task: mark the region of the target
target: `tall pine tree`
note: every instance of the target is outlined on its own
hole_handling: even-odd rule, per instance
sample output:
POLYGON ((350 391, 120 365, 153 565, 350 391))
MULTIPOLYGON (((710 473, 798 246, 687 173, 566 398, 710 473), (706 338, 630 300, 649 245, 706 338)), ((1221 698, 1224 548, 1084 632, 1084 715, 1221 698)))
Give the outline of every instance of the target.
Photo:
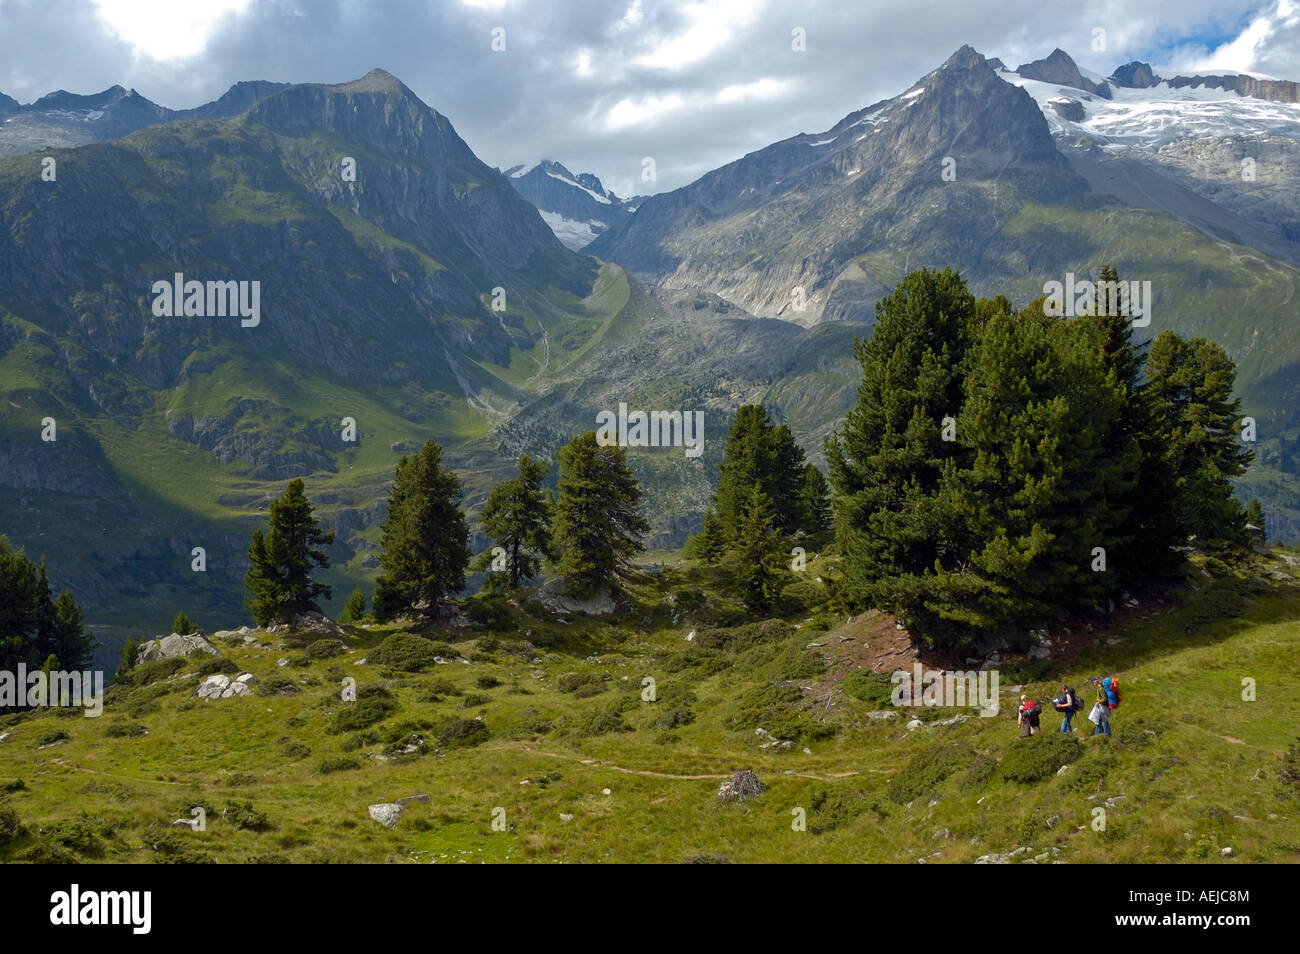
MULTIPOLYGON (((553 559, 557 556, 550 529, 553 506, 541 484, 550 468, 547 463, 525 456, 519 460, 519 472, 517 476, 500 484, 487 497, 480 518, 484 533, 504 552, 504 570, 489 575, 489 586, 517 590, 522 582, 540 572, 542 558, 553 559)), ((480 557, 480 566, 490 569, 496 557, 490 549, 480 557)))
POLYGON ((863 375, 856 406, 849 412, 842 430, 826 443, 838 538, 844 557, 846 598, 854 605, 886 609, 907 618, 924 611, 936 565, 950 565, 968 555, 964 540, 954 534, 957 525, 944 510, 940 492, 941 478, 959 463, 963 446, 944 432, 956 425, 962 402, 962 370, 977 317, 975 300, 957 272, 921 269, 906 276, 891 295, 879 302, 873 336, 854 344, 863 375))
POLYGON ((1152 427, 1163 455, 1158 461, 1171 503, 1176 545, 1194 537, 1200 544, 1218 548, 1238 548, 1249 544, 1244 510, 1233 494, 1232 480, 1244 473, 1254 455, 1240 439, 1241 401, 1232 397, 1236 370, 1230 357, 1220 346, 1200 337, 1186 341, 1172 332, 1163 332, 1152 345, 1147 360, 1147 405, 1152 427))
POLYGON ((460 506, 463 485, 456 474, 441 467, 442 448, 430 440, 416 454, 402 457, 396 467, 394 485, 389 498, 387 516, 381 527, 382 553, 379 560, 381 571, 372 600, 373 612, 378 619, 387 620, 416 608, 432 606, 444 595, 462 589, 470 559, 467 522, 460 506))
POLYGON ((289 621, 306 612, 319 611, 318 598, 330 599, 330 586, 316 582, 311 576, 316 568, 328 568, 330 561, 323 547, 334 543, 334 532, 321 530, 312 505, 306 496, 303 479, 290 480, 284 494, 270 505, 267 531, 255 530, 249 552, 250 565, 245 577, 246 594, 245 603, 259 625, 289 621))
POLYGON ((593 431, 576 437, 560 451, 560 472, 554 527, 555 537, 563 548, 558 568, 565 577, 569 592, 582 597, 613 587, 630 557, 643 549, 642 539, 650 526, 637 512, 642 498, 639 485, 627 465, 624 449, 617 446, 601 446, 593 431))

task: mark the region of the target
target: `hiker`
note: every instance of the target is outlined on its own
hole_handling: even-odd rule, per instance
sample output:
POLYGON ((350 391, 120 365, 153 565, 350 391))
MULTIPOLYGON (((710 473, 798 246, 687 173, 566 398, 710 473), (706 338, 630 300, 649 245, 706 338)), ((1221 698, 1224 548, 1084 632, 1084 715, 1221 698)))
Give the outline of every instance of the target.
POLYGON ((1095 676, 1089 681, 1097 686, 1097 701, 1088 718, 1096 724, 1093 735, 1103 734, 1110 738, 1111 732, 1110 712, 1118 707, 1122 701, 1118 677, 1109 676, 1099 681, 1095 676))
POLYGON ((1036 701, 1029 698, 1023 694, 1020 698, 1021 703, 1018 709, 1018 724, 1020 728, 1020 737, 1024 738, 1038 733, 1041 709, 1036 701))
POLYGON ((1071 721, 1075 714, 1083 705, 1072 687, 1062 683, 1060 696, 1053 700, 1054 708, 1063 715, 1063 721, 1059 732, 1064 733, 1069 733, 1073 731, 1071 721))

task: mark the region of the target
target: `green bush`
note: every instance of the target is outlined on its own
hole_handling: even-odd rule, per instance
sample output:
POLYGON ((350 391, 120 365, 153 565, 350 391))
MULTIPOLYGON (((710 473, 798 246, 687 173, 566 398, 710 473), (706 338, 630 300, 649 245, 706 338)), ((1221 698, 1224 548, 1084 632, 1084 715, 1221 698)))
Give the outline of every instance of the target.
POLYGON ((1073 734, 1058 733, 1043 733, 1016 741, 1002 758, 999 768, 1001 776, 1005 780, 1027 784, 1043 780, 1056 774, 1062 765, 1070 765, 1083 755, 1083 748, 1073 734))
POLYGON ((459 748, 476 746, 490 738, 490 733, 485 723, 479 720, 469 719, 450 719, 437 726, 436 735, 439 748, 459 748))
POLYGON ((497 678, 493 676, 484 674, 476 677, 476 686, 481 689, 492 689, 501 686, 501 681, 497 678))
POLYGON ((567 673, 561 676, 557 682, 557 687, 561 692, 570 693, 580 698, 588 698, 605 691, 604 675, 587 672, 585 673, 567 673))
POLYGON ((691 709, 687 708, 670 708, 653 721, 652 725, 657 728, 669 730, 690 724, 694 721, 695 717, 691 709))
POLYGON ((273 677, 257 685, 257 693, 262 696, 287 696, 299 693, 302 688, 293 680, 286 677, 273 677))
POLYGON ((283 755, 288 758, 293 759, 298 759, 305 758, 311 755, 311 748, 305 744, 295 741, 290 740, 283 743, 281 749, 283 755))
POLYGON ((99 835, 93 826, 86 821, 76 820, 56 822, 42 829, 42 837, 79 855, 87 857, 98 857, 103 855, 103 848, 99 835))
POLYGON ((743 730, 763 727, 772 732, 771 726, 781 720, 788 720, 791 715, 790 707, 802 702, 803 694, 799 687, 772 684, 750 688, 739 699, 736 713, 731 720, 732 727, 743 730))
POLYGON ((926 749, 918 753, 901 769, 891 776, 888 791, 889 798, 900 805, 930 794, 950 776, 959 769, 969 764, 973 754, 969 748, 958 743, 946 743, 926 749))
POLYGON ((696 634, 695 645, 702 649, 720 649, 735 653, 740 653, 754 646, 781 641, 793 635, 796 631, 793 624, 781 619, 769 619, 729 628, 703 628, 696 634))
POLYGON ((464 603, 464 613, 476 626, 496 630, 504 630, 512 626, 514 614, 505 597, 499 596, 486 596, 472 598, 464 603))
POLYGON ((461 707, 466 709, 473 708, 489 704, 492 700, 489 696, 479 693, 468 695, 462 700, 461 707))
POLYGON ((119 684, 140 687, 149 685, 173 675, 185 667, 186 661, 181 658, 168 658, 143 662, 125 674, 119 673, 116 682, 119 684))
POLYGON ((307 657, 313 660, 324 660, 334 658, 344 653, 346 648, 339 640, 328 638, 323 638, 310 643, 306 648, 305 653, 307 657))
POLYGON ((427 668, 435 664, 435 659, 439 654, 439 645, 423 637, 408 633, 393 633, 368 654, 368 662, 403 671, 414 672, 427 668))
POLYGON ((223 818, 240 830, 259 831, 264 831, 270 828, 267 815, 255 810, 250 801, 229 801, 222 812, 223 818))
POLYGON ((787 585, 781 590, 780 597, 783 604, 805 610, 810 610, 821 606, 828 602, 831 594, 825 586, 813 580, 802 580, 787 585))
POLYGON ((62 728, 55 727, 46 730, 37 736, 34 745, 38 748, 42 746, 49 745, 62 741, 66 741, 70 739, 70 735, 62 728))
POLYGON ((869 809, 872 804, 871 800, 860 792, 836 790, 826 787, 819 787, 813 790, 809 803, 812 813, 808 823, 808 830, 814 833, 822 833, 839 827, 851 821, 869 809))
POLYGON ((592 737, 607 734, 613 732, 625 732, 632 731, 632 727, 623 720, 622 715, 617 709, 611 708, 590 713, 577 724, 577 734, 584 737, 592 737))
POLYGON ((215 657, 203 662, 195 671, 200 678, 217 674, 234 674, 240 671, 238 665, 225 657, 215 657))
POLYGON ((849 673, 842 682, 841 688, 847 695, 880 709, 888 707, 892 704, 892 697, 895 686, 889 673, 860 669, 849 673))
POLYGON ((354 731, 368 727, 380 721, 399 708, 398 703, 387 691, 377 687, 364 687, 358 690, 356 702, 346 703, 335 714, 326 731, 331 734, 354 731), (380 689, 380 693, 364 689, 380 689))
POLYGON ((26 829, 16 812, 11 809, 0 807, 0 848, 18 839, 26 833, 26 829))

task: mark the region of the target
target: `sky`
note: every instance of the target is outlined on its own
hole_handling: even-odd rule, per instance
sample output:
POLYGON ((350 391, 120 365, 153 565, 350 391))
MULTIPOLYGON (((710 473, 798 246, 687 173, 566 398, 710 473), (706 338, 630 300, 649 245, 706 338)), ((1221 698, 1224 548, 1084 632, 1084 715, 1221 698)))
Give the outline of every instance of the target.
POLYGON ((997 0, 839 0, 341 0, 0 0, 0 91, 26 103, 57 89, 89 94, 119 83, 164 106, 184 109, 215 99, 238 80, 344 83, 378 67, 395 75, 452 123, 482 160, 501 168, 549 157, 577 172, 592 172, 623 196, 674 189, 735 158, 791 135, 824 131, 848 113, 904 90, 966 43, 1013 68, 1062 47, 1083 67, 1104 75, 1134 58, 1152 63, 1157 72, 1247 71, 1300 81, 1300 0, 997 0), (642 181, 643 158, 654 157, 655 182, 642 181))

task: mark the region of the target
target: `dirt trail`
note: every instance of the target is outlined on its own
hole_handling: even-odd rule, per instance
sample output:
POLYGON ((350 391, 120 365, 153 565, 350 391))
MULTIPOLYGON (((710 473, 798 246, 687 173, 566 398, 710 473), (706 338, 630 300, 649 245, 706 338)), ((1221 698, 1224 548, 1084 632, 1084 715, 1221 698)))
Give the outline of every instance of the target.
MULTIPOLYGON (((494 745, 497 750, 512 749, 519 750, 531 755, 576 762, 593 767, 612 770, 623 774, 674 780, 723 780, 730 779, 733 773, 713 774, 679 774, 640 769, 634 769, 595 759, 586 758, 579 755, 538 750, 522 744, 494 745)), ((806 778, 821 781, 829 781, 859 775, 857 770, 824 774, 809 772, 792 772, 791 777, 806 778)), ((893 769, 870 769, 866 771, 889 774, 893 769)))

